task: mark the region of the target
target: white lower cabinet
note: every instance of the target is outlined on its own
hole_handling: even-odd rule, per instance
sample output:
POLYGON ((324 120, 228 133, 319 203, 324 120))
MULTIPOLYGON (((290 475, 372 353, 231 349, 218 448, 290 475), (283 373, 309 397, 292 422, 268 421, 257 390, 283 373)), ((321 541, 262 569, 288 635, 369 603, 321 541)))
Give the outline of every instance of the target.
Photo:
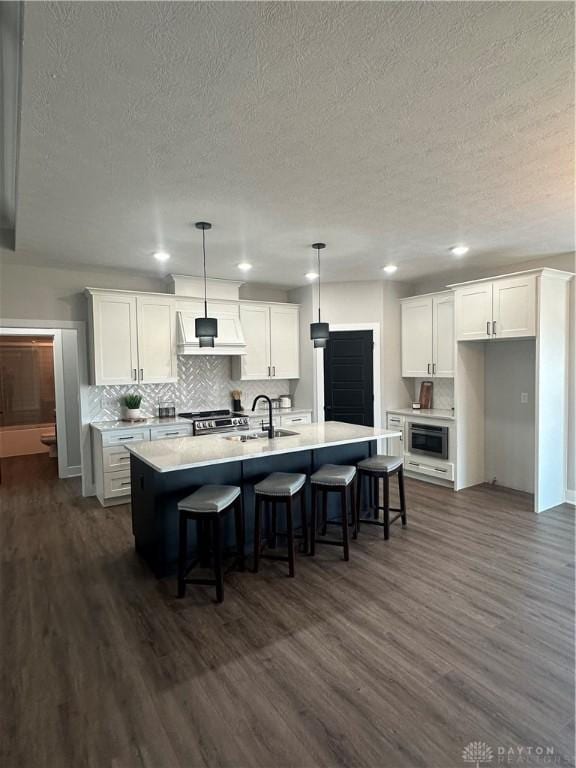
POLYGON ((401 432, 401 436, 387 439, 387 455, 394 456, 404 456, 404 450, 405 419, 404 416, 392 414, 388 414, 387 419, 387 429, 401 432))
POLYGON ((304 413, 306 414, 283 415, 280 416, 280 427, 294 427, 300 424, 309 424, 312 422, 311 413, 304 413))
POLYGON ((136 427, 104 432, 97 430, 92 430, 92 437, 96 492, 97 497, 103 506, 129 503, 131 494, 130 463, 130 452, 125 448, 127 444, 188 436, 192 434, 192 424, 177 424, 170 426, 136 427))

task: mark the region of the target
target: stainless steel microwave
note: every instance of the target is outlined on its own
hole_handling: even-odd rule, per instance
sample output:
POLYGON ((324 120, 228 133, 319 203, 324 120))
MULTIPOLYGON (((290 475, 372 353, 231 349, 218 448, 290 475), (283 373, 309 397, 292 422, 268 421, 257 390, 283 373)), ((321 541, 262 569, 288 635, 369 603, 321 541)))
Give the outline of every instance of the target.
POLYGON ((409 434, 408 449, 410 453, 426 455, 439 459, 447 460, 449 456, 449 446, 448 442, 449 434, 449 427, 445 426, 439 426, 421 423, 415 423, 409 422, 409 434))

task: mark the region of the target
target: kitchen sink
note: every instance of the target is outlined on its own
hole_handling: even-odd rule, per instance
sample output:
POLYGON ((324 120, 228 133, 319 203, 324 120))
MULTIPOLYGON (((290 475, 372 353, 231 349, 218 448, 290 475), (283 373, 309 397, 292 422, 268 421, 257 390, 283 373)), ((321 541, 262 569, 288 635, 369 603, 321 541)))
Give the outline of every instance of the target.
MULTIPOLYGON (((259 439, 268 439, 268 434, 265 430, 264 432, 252 433, 245 433, 226 435, 222 435, 223 439, 235 442, 247 442, 259 439)), ((274 439, 282 437, 293 436, 300 434, 294 431, 278 428, 280 429, 275 429, 274 435, 274 439)))

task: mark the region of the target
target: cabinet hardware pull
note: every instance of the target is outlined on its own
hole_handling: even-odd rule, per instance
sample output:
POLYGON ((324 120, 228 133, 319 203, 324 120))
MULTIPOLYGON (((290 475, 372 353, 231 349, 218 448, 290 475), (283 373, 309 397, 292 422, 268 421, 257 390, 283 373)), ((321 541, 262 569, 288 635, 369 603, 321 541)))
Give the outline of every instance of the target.
POLYGON ((126 486, 131 484, 131 481, 125 481, 121 482, 122 487, 123 486, 126 486))
POLYGON ((137 370, 135 367, 133 370, 133 380, 136 381, 137 379, 137 370))
POLYGON ((274 378, 276 375, 276 371, 275 373, 276 369, 274 365, 273 368, 273 374, 272 374, 274 378))
POLYGON ((271 366, 268 366, 268 377, 271 377, 271 366))
POLYGON ((168 432, 163 434, 166 436, 172 436, 176 435, 176 436, 180 434, 178 431, 173 431, 175 432, 168 432))
POLYGON ((143 380, 143 368, 140 368, 140 380, 143 380))
POLYGON ((496 334, 496 323, 495 319, 492 323, 492 332, 495 337, 496 334))
POLYGON ((122 462, 125 461, 129 461, 130 459, 130 457, 128 456, 122 456, 118 458, 118 461, 122 462))
POLYGON ((118 440, 121 441, 130 440, 135 438, 132 436, 125 436, 123 437, 119 437, 118 440))
POLYGON ((487 335, 491 336, 490 327, 490 321, 487 321, 487 335))
POLYGON ((427 366, 427 373, 429 374, 431 373, 430 368, 430 363, 428 363, 427 366))
POLYGON ((433 363, 432 366, 432 373, 435 374, 436 372, 436 363, 433 363))

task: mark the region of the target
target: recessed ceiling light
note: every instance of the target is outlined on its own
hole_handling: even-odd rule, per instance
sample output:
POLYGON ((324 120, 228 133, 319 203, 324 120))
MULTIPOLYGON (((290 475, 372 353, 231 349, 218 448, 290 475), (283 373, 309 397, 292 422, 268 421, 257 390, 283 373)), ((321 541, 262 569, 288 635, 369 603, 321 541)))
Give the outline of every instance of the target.
POLYGON ((469 247, 465 245, 458 245, 450 248, 451 253, 456 256, 463 256, 469 251, 469 247))
POLYGON ((245 272, 250 270, 252 269, 252 265, 251 264, 246 262, 242 262, 237 265, 238 269, 245 272))
POLYGON ((391 274, 396 272, 398 268, 396 265, 391 264, 384 267, 383 266, 383 271, 388 274, 391 274))
POLYGON ((170 254, 164 251, 158 251, 154 253, 154 258, 160 262, 164 262, 170 259, 170 254))
POLYGON ((318 273, 312 271, 305 274, 305 277, 309 280, 311 281, 317 279, 318 277, 318 273))

